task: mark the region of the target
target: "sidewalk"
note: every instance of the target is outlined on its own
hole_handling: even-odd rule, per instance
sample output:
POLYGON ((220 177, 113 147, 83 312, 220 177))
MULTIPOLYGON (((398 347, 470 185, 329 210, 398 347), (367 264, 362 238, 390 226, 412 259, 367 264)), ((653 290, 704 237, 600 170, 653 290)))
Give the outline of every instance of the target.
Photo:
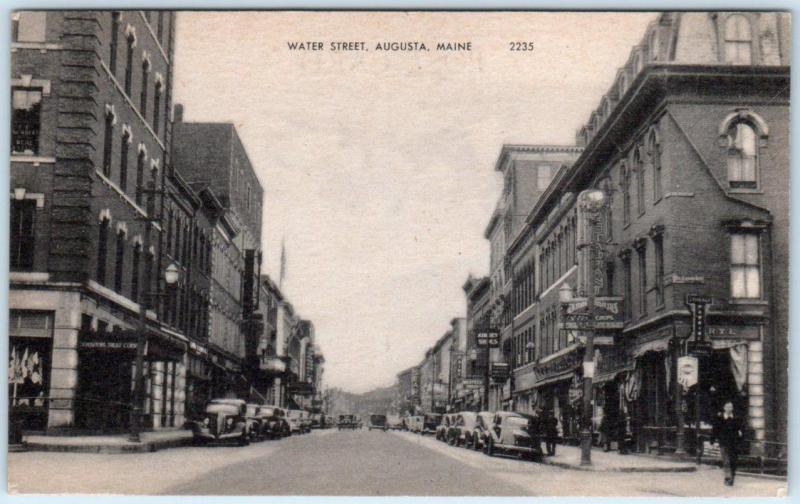
POLYGON ((591 454, 592 466, 580 466, 581 452, 580 447, 573 446, 557 445, 555 456, 546 456, 541 460, 541 464, 550 465, 575 470, 603 472, 693 472, 698 470, 698 466, 694 463, 665 459, 660 459, 646 455, 636 454, 620 455, 617 451, 605 452, 600 448, 593 447, 591 454))
POLYGON ((127 434, 113 435, 83 436, 65 436, 27 435, 23 437, 23 442, 26 449, 32 451, 78 452, 91 453, 134 453, 151 452, 166 448, 187 445, 192 442, 192 432, 184 429, 171 429, 161 431, 140 433, 141 442, 137 443, 129 441, 127 434))

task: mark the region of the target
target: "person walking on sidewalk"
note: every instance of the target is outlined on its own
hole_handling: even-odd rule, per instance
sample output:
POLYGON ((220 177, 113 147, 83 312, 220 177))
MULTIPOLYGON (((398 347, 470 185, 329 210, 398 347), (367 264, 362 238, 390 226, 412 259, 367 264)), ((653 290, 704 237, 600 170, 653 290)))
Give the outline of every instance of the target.
POLYGON ((610 452, 613 436, 613 427, 612 422, 608 415, 604 412, 601 418, 600 425, 599 423, 600 443, 604 452, 610 452))
POLYGON ((558 438, 558 421, 557 419, 549 409, 545 411, 543 423, 543 427, 546 444, 547 455, 554 456, 556 452, 556 442, 558 438))
POLYGON ((738 458, 738 449, 742 438, 743 426, 742 419, 735 415, 733 409, 733 403, 730 401, 724 402, 723 411, 718 414, 714 425, 712 443, 718 443, 721 454, 724 472, 724 481, 727 486, 733 486, 738 458))

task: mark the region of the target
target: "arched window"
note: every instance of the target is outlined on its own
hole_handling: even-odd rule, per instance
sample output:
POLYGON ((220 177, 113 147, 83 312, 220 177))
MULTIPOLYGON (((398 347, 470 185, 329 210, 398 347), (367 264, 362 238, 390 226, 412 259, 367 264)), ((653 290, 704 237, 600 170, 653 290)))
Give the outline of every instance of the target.
POLYGON ((731 124, 727 132, 727 156, 728 178, 731 188, 757 188, 758 155, 758 138, 754 126, 746 120, 740 120, 731 124))
POLYGON ((648 139, 648 146, 650 162, 653 168, 653 197, 654 201, 660 200, 662 196, 662 188, 661 149, 660 140, 656 131, 651 129, 648 139))
POLYGON ((633 155, 633 169, 636 175, 637 189, 637 210, 640 215, 645 212, 645 167, 642 161, 642 156, 641 147, 635 147, 633 155))
POLYGON ((112 151, 113 145, 113 130, 116 119, 113 107, 107 106, 106 111, 104 129, 103 163, 102 168, 103 174, 107 177, 109 177, 111 173, 112 151))
POLYGON ((105 285, 106 279, 107 254, 108 250, 108 244, 110 221, 107 217, 103 217, 99 225, 98 248, 96 270, 96 280, 100 285, 105 285))
POLYGON ((620 98, 621 101, 621 99, 627 89, 627 80, 625 74, 623 73, 620 77, 618 86, 618 90, 620 98))
POLYGON ((129 152, 129 146, 132 140, 130 132, 127 128, 123 128, 123 132, 121 144, 119 174, 119 186, 122 191, 125 192, 127 188, 127 172, 129 152))
POLYGON ((142 117, 147 117, 147 103, 148 99, 149 79, 150 66, 151 66, 149 59, 144 59, 142 63, 142 80, 140 98, 140 110, 142 117))
POLYGON ((651 33, 649 39, 649 49, 650 59, 654 61, 659 59, 660 46, 659 43, 658 32, 655 28, 651 33))
POLYGON ((630 174, 628 168, 624 162, 620 166, 620 183, 623 195, 623 223, 626 225, 630 223, 630 211, 631 207, 630 194, 630 174))
POLYGON ((130 98, 132 89, 133 59, 133 54, 136 41, 135 34, 134 36, 131 31, 126 38, 127 45, 126 46, 126 62, 124 78, 124 91, 130 98))
POLYGON ((606 196, 606 203, 604 207, 604 212, 605 216, 603 229, 605 240, 609 242, 613 240, 613 222, 612 203, 613 191, 611 179, 606 179, 602 185, 602 189, 606 196))
POLYGON ((725 62, 733 64, 748 65, 752 63, 752 38, 750 22, 745 15, 740 14, 736 14, 728 17, 725 24, 725 62))
POLYGON ((144 174, 146 154, 145 150, 140 150, 137 157, 136 185, 135 202, 136 200, 137 205, 141 206, 143 201, 144 178, 144 174))

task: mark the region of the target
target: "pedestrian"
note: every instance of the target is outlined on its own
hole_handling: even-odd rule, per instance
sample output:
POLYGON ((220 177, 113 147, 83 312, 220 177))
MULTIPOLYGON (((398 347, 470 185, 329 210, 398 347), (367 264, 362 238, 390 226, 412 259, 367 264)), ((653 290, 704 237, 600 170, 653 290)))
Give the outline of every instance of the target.
POLYGON ((544 424, 543 426, 546 445, 547 456, 554 456, 556 453, 556 442, 558 438, 558 421, 551 410, 546 410, 544 417, 544 424))
POLYGON ((712 437, 712 443, 718 443, 721 454, 724 473, 724 481, 726 486, 733 486, 738 458, 738 449, 742 438, 743 424, 742 419, 735 415, 733 409, 733 403, 730 401, 726 401, 723 406, 723 410, 716 416, 712 437))
POLYGON ((599 427, 600 439, 600 443, 603 448, 603 452, 609 452, 610 450, 612 439, 612 430, 611 421, 607 414, 603 413, 600 423, 599 427))
POLYGON ((532 442, 532 446, 536 452, 540 454, 542 453, 541 446, 541 439, 543 435, 544 428, 543 423, 544 421, 542 409, 537 408, 534 411, 529 422, 528 429, 532 442))
POLYGON ((619 454, 628 454, 626 443, 627 427, 626 415, 624 412, 620 412, 617 420, 616 431, 618 447, 619 454))

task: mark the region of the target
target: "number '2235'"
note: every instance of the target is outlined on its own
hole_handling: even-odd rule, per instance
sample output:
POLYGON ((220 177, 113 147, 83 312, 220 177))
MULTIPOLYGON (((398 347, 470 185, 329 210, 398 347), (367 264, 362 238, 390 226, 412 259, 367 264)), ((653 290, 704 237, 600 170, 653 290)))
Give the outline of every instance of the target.
POLYGON ((509 42, 509 51, 534 51, 534 42, 526 42, 509 42))

